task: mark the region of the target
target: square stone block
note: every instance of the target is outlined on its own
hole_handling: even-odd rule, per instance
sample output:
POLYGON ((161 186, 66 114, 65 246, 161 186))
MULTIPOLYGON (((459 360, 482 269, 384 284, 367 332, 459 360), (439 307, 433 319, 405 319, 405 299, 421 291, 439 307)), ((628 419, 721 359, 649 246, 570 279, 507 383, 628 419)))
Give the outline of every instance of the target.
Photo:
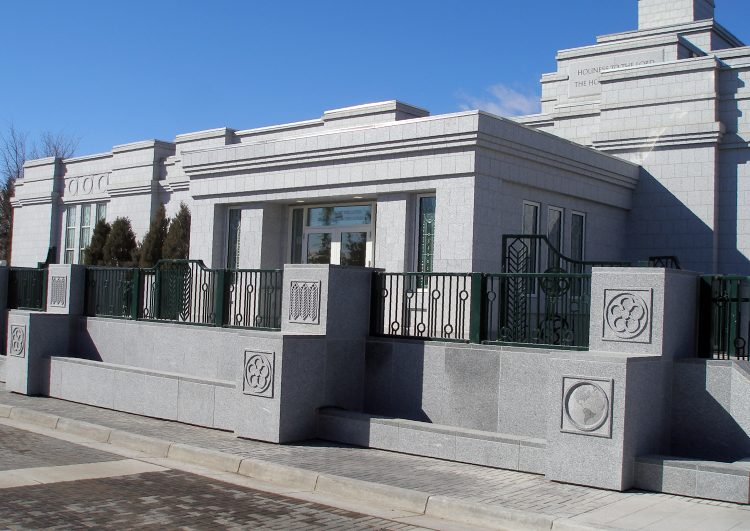
POLYGON ((524 472, 536 474, 545 474, 547 469, 547 457, 548 453, 545 445, 533 445, 521 444, 519 448, 519 455, 518 470, 524 472))
POLYGON ((742 474, 736 473, 721 473, 712 471, 702 470, 697 470, 696 489, 696 496, 703 498, 746 504, 750 503, 750 497, 749 478, 747 473, 742 474))
POLYGON ((695 466, 689 467, 666 466, 663 464, 638 461, 635 468, 635 487, 640 489, 694 497, 696 494, 696 471, 695 466))
POLYGON ((514 444, 491 440, 457 436, 456 439, 456 459, 457 461, 510 470, 518 470, 519 448, 519 444, 514 444))
POLYGON ((180 380, 179 384, 178 405, 178 412, 177 421, 208 427, 213 427, 214 401, 214 386, 184 380, 180 380))
POLYGON ((177 420, 178 409, 179 381, 175 378, 169 378, 147 375, 145 375, 144 390, 144 415, 171 420, 177 420))

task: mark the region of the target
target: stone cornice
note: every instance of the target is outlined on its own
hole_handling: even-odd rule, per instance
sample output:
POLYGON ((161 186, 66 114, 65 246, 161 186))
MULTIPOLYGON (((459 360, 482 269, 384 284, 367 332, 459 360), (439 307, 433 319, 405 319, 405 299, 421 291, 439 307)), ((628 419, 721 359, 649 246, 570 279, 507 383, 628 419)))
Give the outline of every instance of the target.
POLYGON ((694 22, 684 23, 661 27, 630 31, 606 35, 597 37, 597 43, 606 43, 627 41, 644 37, 654 36, 666 34, 688 34, 701 32, 711 30, 731 45, 737 47, 743 46, 742 42, 724 27, 712 19, 707 19, 694 22))
POLYGON ((679 36, 675 34, 670 35, 651 37, 646 37, 627 41, 599 44, 563 50, 558 51, 556 58, 559 61, 565 61, 589 57, 614 53, 625 53, 642 49, 660 47, 679 43, 679 36))
POLYGON ((174 150, 174 143, 160 140, 148 140, 144 141, 141 141, 125 144, 114 146, 112 150, 113 154, 125 153, 127 152, 148 149, 162 148, 167 149, 174 150))
POLYGON ((646 149, 652 149, 666 147, 678 147, 687 145, 710 144, 718 145, 721 141, 724 130, 723 123, 715 122, 710 124, 688 125, 667 127, 647 135, 634 137, 631 131, 612 131, 595 135, 592 144, 595 149, 604 151, 646 149))
POLYGON ((220 127, 222 128, 217 128, 176 135, 174 143, 177 144, 187 142, 231 136, 235 133, 235 130, 227 127, 220 127))
POLYGON ((11 205, 15 208, 21 208, 25 206, 40 205, 51 204, 60 198, 60 195, 57 191, 43 195, 20 197, 16 196, 11 199, 11 205))
POLYGON ((54 165, 59 160, 54 157, 45 157, 47 158, 34 159, 25 161, 23 167, 28 168, 36 167, 48 165, 54 165))
POLYGON ((65 164, 83 162, 101 159, 112 158, 112 152, 106 152, 104 153, 94 154, 63 159, 63 163, 65 164))
MULTIPOLYGON (((605 169, 601 167, 583 163, 569 157, 560 155, 543 150, 537 149, 500 138, 488 135, 480 134, 478 145, 481 148, 488 149, 506 156, 520 158, 530 162, 553 167, 588 178, 633 190, 638 182, 637 173, 638 166, 623 160, 617 162, 633 166, 633 175, 626 175, 605 169)), ((581 148, 588 149, 583 146, 576 145, 581 148)))
POLYGON ((108 192, 111 197, 119 197, 133 195, 151 194, 156 188, 158 184, 158 181, 151 181, 146 184, 132 184, 110 185, 108 192))
POLYGON ((391 141, 374 144, 360 144, 330 148, 295 151, 274 155, 267 154, 259 150, 256 155, 250 155, 222 161, 218 160, 201 163, 193 162, 187 156, 183 161, 183 169, 191 179, 211 176, 229 172, 258 171, 262 169, 281 169, 290 167, 331 163, 342 163, 370 157, 385 157, 426 152, 432 153, 438 150, 443 151, 469 146, 474 146, 476 142, 476 132, 445 135, 434 138, 417 138, 406 141, 391 141))

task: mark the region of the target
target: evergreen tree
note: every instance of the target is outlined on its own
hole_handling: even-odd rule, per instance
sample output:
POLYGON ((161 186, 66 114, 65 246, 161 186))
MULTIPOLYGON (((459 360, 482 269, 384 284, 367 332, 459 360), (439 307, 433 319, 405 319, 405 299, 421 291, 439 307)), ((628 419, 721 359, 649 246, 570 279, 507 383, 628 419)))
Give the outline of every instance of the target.
POLYGON ((150 267, 157 263, 162 257, 162 252, 167 234, 169 225, 169 221, 166 217, 166 210, 162 203, 157 210, 150 224, 149 230, 144 237, 142 244, 138 250, 139 264, 140 267, 150 267))
POLYGON ((105 265, 114 266, 130 266, 133 262, 133 257, 137 247, 135 236, 132 229, 130 219, 119 216, 112 225, 111 230, 103 247, 103 260, 105 265))
POLYGON ((104 219, 100 219, 96 223, 89 246, 84 250, 84 260, 86 265, 104 265, 104 255, 103 250, 112 227, 104 219))
POLYGON ((162 253, 162 257, 166 259, 187 259, 189 255, 190 232, 191 216, 189 209, 184 202, 180 204, 180 209, 177 215, 172 219, 165 239, 162 253))

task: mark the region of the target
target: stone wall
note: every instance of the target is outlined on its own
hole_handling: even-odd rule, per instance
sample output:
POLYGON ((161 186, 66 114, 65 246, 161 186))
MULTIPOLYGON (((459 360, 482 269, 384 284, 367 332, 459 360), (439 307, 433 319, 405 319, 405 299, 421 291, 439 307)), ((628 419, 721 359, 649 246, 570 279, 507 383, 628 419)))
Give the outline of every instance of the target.
POLYGON ((733 461, 747 458, 750 453, 750 361, 687 359, 675 363, 672 405, 672 449, 674 455, 688 458, 733 461))

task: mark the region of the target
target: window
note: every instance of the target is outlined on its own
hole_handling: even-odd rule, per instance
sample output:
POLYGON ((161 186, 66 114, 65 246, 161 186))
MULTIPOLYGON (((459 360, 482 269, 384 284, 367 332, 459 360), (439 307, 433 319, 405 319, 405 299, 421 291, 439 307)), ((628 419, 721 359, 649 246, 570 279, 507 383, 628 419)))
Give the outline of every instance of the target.
POLYGON ((65 250, 64 264, 70 264, 74 263, 75 254, 76 232, 76 222, 77 218, 76 214, 77 208, 76 206, 68 206, 66 210, 65 250))
POLYGON ((547 236, 551 244, 557 251, 562 252, 563 234, 563 210, 556 207, 549 207, 548 214, 548 223, 547 236))
POLYGON ((330 264, 361 266, 370 266, 372 261, 373 207, 372 203, 305 207, 298 207, 291 210, 290 259, 291 263, 330 264))
POLYGON ((539 203, 523 202, 522 234, 536 235, 540 231, 538 230, 539 224, 539 203))
POLYGON ((436 196, 421 196, 419 200, 418 227, 417 264, 417 272, 433 272, 433 266, 435 227, 436 196))
POLYGON ((79 205, 68 205, 65 210, 65 231, 63 235, 64 245, 63 262, 67 264, 84 263, 85 259, 85 249, 90 245, 96 223, 100 220, 106 220, 106 203, 91 203, 79 205))
POLYGON ((237 269, 239 265, 240 249, 241 239, 240 241, 241 229, 241 209, 230 209, 228 219, 228 232, 227 255, 227 259, 226 263, 228 269, 237 269))
POLYGON ((575 260, 584 261, 585 243, 585 224, 586 218, 585 214, 577 212, 573 212, 571 216, 570 256, 575 260))
POLYGON ((92 207, 91 203, 86 205, 81 205, 81 218, 79 236, 79 263, 84 263, 84 252, 86 248, 90 244, 92 235, 92 222, 91 215, 92 207))
POLYGON ((548 252, 548 268, 559 268, 561 264, 560 256, 563 251, 563 219, 564 211, 556 207, 548 207, 547 232, 547 236, 552 246, 557 252, 550 250, 548 252))

